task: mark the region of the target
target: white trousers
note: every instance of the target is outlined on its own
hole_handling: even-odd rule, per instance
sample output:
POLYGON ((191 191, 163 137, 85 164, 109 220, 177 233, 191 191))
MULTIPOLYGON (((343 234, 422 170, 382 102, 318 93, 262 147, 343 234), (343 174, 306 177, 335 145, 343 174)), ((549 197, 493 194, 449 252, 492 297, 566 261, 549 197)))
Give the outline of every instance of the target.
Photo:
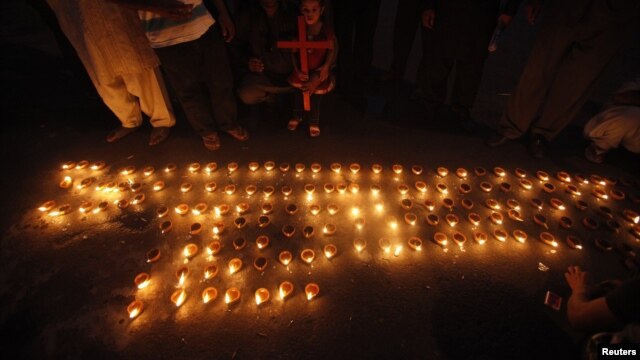
POLYGON ((631 152, 640 153, 640 107, 636 106, 614 106, 601 112, 588 121, 584 129, 585 136, 589 139, 599 148, 605 152, 613 148, 617 148, 622 145, 631 152))
POLYGON ((140 73, 120 75, 112 79, 101 79, 93 82, 99 94, 106 105, 118 118, 121 122, 123 127, 130 128, 137 127, 142 124, 142 112, 149 116, 152 127, 172 127, 175 123, 175 118, 163 79, 158 67, 140 73))

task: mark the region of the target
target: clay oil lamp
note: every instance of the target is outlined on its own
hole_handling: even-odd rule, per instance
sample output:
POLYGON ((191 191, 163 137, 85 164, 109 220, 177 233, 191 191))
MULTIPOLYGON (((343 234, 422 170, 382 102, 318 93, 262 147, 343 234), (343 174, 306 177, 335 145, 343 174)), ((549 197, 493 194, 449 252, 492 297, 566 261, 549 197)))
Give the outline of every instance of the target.
POLYGON ((236 288, 232 287, 225 292, 225 302, 227 305, 231 305, 239 301, 241 295, 240 291, 236 288))
POLYGON ((209 162, 205 167, 205 172, 208 174, 210 174, 216 171, 217 169, 217 163, 215 162, 209 162))
POLYGON ((353 242, 354 247, 358 253, 362 252, 366 247, 367 244, 365 240, 361 238, 356 238, 353 242))
POLYGON ((278 258, 281 264, 285 265, 283 266, 288 266, 293 259, 293 256, 291 252, 287 251, 281 251, 278 258))
POLYGON ((255 301, 258 306, 268 301, 270 297, 269 291, 265 288, 260 288, 255 291, 255 301))
POLYGON ((288 281, 283 281, 279 286, 279 294, 281 299, 283 300, 287 297, 293 292, 294 288, 294 284, 288 281))
POLYGON ((447 240, 447 235, 441 232, 436 232, 433 237, 433 238, 436 243, 437 244, 443 247, 445 247, 447 244, 448 238, 447 240))
POLYGON ((134 319, 135 318, 142 312, 144 308, 144 304, 141 300, 136 300, 132 302, 127 306, 127 312, 128 314, 130 319, 134 319))
POLYGON ((216 299, 218 294, 218 292, 216 288, 212 287, 208 287, 203 290, 201 297, 202 296, 203 303, 206 304, 216 299))
POLYGON ((337 253, 337 247, 333 244, 328 244, 324 246, 324 254, 327 259, 330 259, 334 257, 337 253))
POLYGON ((417 237, 410 237, 407 242, 408 247, 413 250, 416 251, 421 251, 422 249, 422 245, 423 243, 421 239, 417 237))
POLYGON ((305 286, 305 293, 308 301, 310 301, 315 298, 319 294, 320 288, 317 284, 313 283, 310 283, 305 286))

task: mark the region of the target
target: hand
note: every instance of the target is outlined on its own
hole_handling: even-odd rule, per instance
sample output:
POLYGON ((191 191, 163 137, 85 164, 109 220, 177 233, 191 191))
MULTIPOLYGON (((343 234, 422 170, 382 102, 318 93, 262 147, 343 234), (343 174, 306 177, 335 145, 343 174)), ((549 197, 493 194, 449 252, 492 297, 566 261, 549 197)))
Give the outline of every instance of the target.
POLYGON ((317 73, 312 74, 309 81, 305 83, 304 83, 303 87, 305 91, 307 91, 311 94, 313 94, 317 88, 322 82, 320 79, 320 75, 316 72, 317 73))
POLYGON ((506 28, 511 23, 513 16, 506 14, 502 14, 498 17, 497 21, 500 25, 501 22, 506 28))
POLYGON ((433 29, 435 17, 435 11, 432 9, 428 9, 423 11, 422 16, 422 25, 427 28, 429 29, 433 29))
POLYGON ((570 266, 567 273, 565 273, 565 278, 567 282, 573 293, 584 293, 586 286, 586 279, 587 273, 580 270, 579 266, 570 266))
POLYGON ((255 58, 250 58, 248 62, 248 67, 250 72, 258 73, 262 73, 264 70, 264 64, 261 59, 255 58))
POLYGON ((163 1, 150 2, 146 10, 153 12, 163 17, 165 17, 175 21, 185 20, 191 17, 193 5, 191 4, 185 4, 177 0, 161 0, 163 1))
POLYGON ((540 12, 542 7, 542 3, 541 0, 532 0, 527 3, 526 7, 526 11, 528 22, 533 25, 535 22, 540 12))
POLYGON ((229 43, 234 37, 235 35, 235 27, 232 20, 228 17, 228 16, 224 15, 219 17, 219 21, 222 34, 223 38, 224 38, 225 42, 229 43))
POLYGON ((300 71, 295 71, 297 72, 297 76, 300 81, 305 82, 309 81, 309 75, 304 73, 300 71))
POLYGON ((329 66, 323 66, 320 68, 319 75, 318 73, 320 82, 324 82, 329 76, 330 74, 330 70, 329 66))

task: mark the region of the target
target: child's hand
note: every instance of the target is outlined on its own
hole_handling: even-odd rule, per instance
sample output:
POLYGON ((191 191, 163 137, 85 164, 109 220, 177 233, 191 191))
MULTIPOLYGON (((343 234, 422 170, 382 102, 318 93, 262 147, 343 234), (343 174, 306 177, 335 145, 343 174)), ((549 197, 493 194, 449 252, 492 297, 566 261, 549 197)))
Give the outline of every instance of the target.
POLYGON ((320 82, 324 82, 329 76, 330 74, 330 70, 329 66, 323 66, 320 68, 319 75, 318 73, 320 82))
POLYGON ((256 58, 250 58, 248 62, 248 67, 250 72, 258 73, 262 73, 264 70, 264 64, 260 59, 256 58))
POLYGON ((300 71, 297 71, 297 76, 301 81, 305 82, 309 81, 309 75, 304 73, 300 71))
POLYGON ((582 271, 578 266, 570 266, 565 274, 565 278, 569 286, 574 293, 584 293, 586 286, 586 277, 587 273, 582 271))

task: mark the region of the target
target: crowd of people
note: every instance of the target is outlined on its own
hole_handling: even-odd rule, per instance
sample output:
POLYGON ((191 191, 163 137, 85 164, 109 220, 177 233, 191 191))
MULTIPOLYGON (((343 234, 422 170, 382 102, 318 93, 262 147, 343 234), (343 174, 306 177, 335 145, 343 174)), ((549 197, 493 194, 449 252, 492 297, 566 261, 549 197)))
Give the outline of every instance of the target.
MULTIPOLYGON (((238 123, 238 102, 257 117, 261 103, 289 103, 290 114, 283 124, 293 132, 305 123, 311 137, 320 136, 321 99, 336 88, 351 94, 362 94, 369 82, 373 51, 373 41, 381 0, 191 0, 46 0, 55 14, 60 27, 73 46, 100 96, 121 122, 121 126, 107 136, 107 142, 116 141, 134 131, 142 124, 142 112, 149 117, 153 130, 148 145, 157 145, 168 137, 175 119, 164 81, 166 79, 191 125, 210 151, 221 147, 220 133, 225 133, 240 141, 248 140, 250 134, 238 123), (302 51, 294 45, 303 30, 306 35, 306 46, 302 51), (298 17, 304 19, 304 28, 299 28, 298 17)), ((543 14, 541 23, 527 63, 498 123, 497 133, 486 141, 487 146, 496 147, 525 135, 529 135, 528 150, 535 157, 543 157, 546 143, 553 140, 576 116, 588 98, 590 88, 621 46, 630 39, 640 15, 640 2, 633 0, 527 0, 523 8, 531 25, 543 14)), ((399 83, 403 77, 416 30, 420 29, 423 55, 416 80, 415 93, 426 118, 435 118, 447 108, 464 129, 471 131, 476 127, 471 114, 483 73, 484 63, 496 39, 508 26, 521 6, 521 0, 399 0, 394 31, 393 63, 383 79, 387 84, 399 83)), ((636 90, 634 100, 623 105, 636 108, 628 111, 605 111, 584 133, 595 141, 585 150, 588 160, 601 162, 606 151, 621 144, 634 152, 640 152, 640 123, 636 90), (609 140, 613 133, 622 134, 624 140, 609 140), (603 121, 613 116, 616 121, 603 121)))

